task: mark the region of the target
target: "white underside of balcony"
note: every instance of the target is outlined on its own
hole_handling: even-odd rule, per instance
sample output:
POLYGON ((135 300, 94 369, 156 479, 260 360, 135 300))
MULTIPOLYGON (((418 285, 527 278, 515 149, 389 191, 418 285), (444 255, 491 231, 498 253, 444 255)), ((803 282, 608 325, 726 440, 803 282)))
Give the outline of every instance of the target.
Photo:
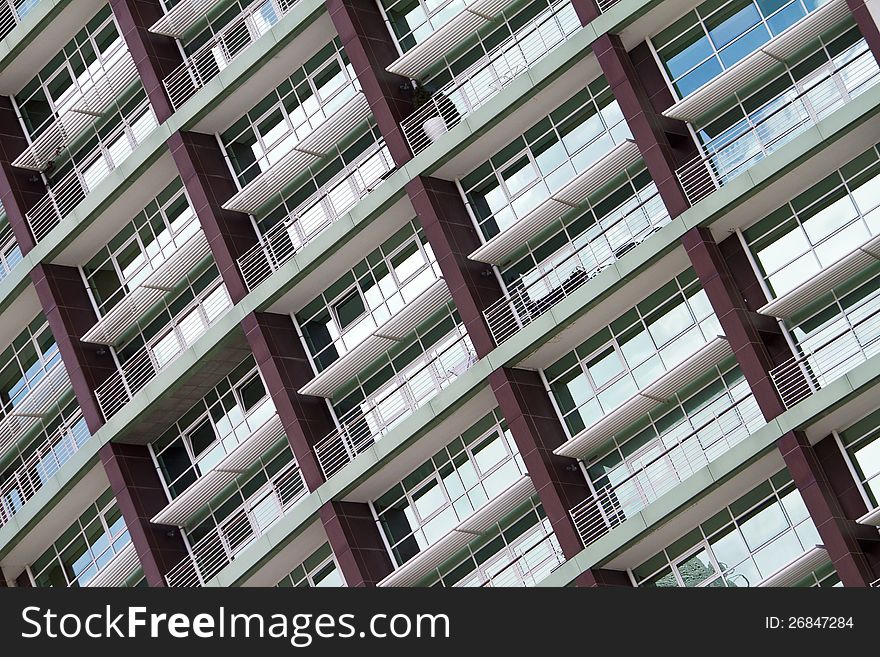
POLYGON ((451 300, 451 294, 443 278, 439 278, 414 300, 376 329, 360 343, 326 368, 299 391, 302 394, 331 398, 338 388, 349 381, 393 345, 407 336, 418 326, 451 300))
POLYGON ((666 117, 692 122, 719 104, 745 85, 753 81, 815 39, 851 14, 845 0, 833 0, 808 14, 739 62, 727 69, 722 73, 663 112, 666 117))
POLYGON ((250 213, 254 213, 266 202, 304 171, 333 145, 369 116, 369 107, 362 92, 358 92, 355 96, 343 105, 308 135, 301 140, 285 155, 223 204, 224 209, 250 213))
POLYGON ((817 545, 782 567, 758 584, 758 587, 789 587, 803 579, 812 572, 829 561, 827 550, 822 545, 817 545))
POLYGON ((140 562, 133 543, 130 542, 94 577, 88 582, 87 587, 96 588, 120 587, 135 573, 140 566, 140 562))
POLYGON ((627 140, 617 146, 590 167, 581 173, 518 221, 491 239, 468 256, 470 259, 488 264, 501 265, 509 255, 528 240, 533 238, 566 213, 582 204, 586 199, 618 176, 627 168, 640 159, 640 151, 633 140, 627 140))
POLYGON ((732 351, 726 337, 719 336, 705 345, 678 365, 638 392, 618 407, 562 445, 553 450, 555 454, 576 459, 585 459, 595 450, 607 442, 619 431, 630 425, 652 409, 669 400, 677 391, 731 355, 732 351))
POLYGON ((150 32, 176 38, 180 38, 202 18, 206 15, 209 9, 218 4, 218 0, 182 0, 149 28, 150 32))
POLYGON ((151 519, 153 524, 173 525, 182 527, 217 494, 250 466, 256 462, 257 458, 284 436, 283 421, 275 414, 241 442, 214 467, 195 482, 151 519))
POLYGON ((125 89, 139 78, 138 72, 133 58, 127 50, 114 65, 84 93, 82 99, 72 108, 72 112, 93 116, 100 116, 106 109, 125 89))
POLYGON ((757 310, 762 314, 784 319, 788 318, 830 292, 835 288, 880 259, 880 234, 870 239, 842 258, 827 267, 811 278, 757 310))
POLYGON ((513 0, 475 0, 434 32, 427 38, 413 47, 386 68, 388 72, 416 79, 430 66, 465 40, 476 30, 490 21, 506 7, 512 4, 513 0))
POLYGON ((877 507, 859 518, 856 522, 863 525, 871 526, 880 528, 880 507, 877 507))
POLYGON ((199 262, 208 256, 210 251, 206 236, 199 228, 194 234, 148 276, 138 287, 133 290, 103 316, 81 339, 86 342, 115 346, 123 335, 151 308, 199 262))
POLYGON ((529 476, 525 474, 503 491, 460 523, 437 541, 419 553, 381 581, 377 586, 384 587, 401 587, 410 586, 422 579, 433 569, 441 565, 494 525, 535 494, 534 484, 529 476))

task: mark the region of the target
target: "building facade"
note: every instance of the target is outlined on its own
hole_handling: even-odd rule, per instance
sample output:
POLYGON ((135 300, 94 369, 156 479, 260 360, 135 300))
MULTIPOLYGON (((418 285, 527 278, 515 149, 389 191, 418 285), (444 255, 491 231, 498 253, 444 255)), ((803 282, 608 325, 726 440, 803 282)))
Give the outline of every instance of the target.
POLYGON ((0 8, 0 577, 3 586, 878 586, 880 581, 880 73, 880 0, 78 0, 6 0, 0 8))

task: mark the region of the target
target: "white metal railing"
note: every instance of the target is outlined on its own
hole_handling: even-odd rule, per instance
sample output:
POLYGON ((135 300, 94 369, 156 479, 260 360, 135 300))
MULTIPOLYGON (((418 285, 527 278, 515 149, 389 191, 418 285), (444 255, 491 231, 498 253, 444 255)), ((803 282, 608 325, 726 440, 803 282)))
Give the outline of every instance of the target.
POLYGON ((50 186, 47 194, 26 215, 31 230, 37 242, 43 238, 103 180, 124 161, 157 125, 156 119, 148 100, 137 105, 108 136, 102 138, 98 148, 75 164, 74 169, 50 186))
POLYGON ((459 123, 463 118, 482 106, 521 73, 529 68, 580 28, 581 24, 569 0, 559 0, 536 16, 487 54, 431 96, 425 105, 421 106, 401 123, 401 127, 413 153, 418 154, 430 145, 437 135, 447 131, 459 123), (426 125, 428 121, 442 124, 438 126, 426 125))
POLYGON ((394 163, 384 141, 380 140, 377 144, 360 155, 295 209, 291 214, 263 234, 259 243, 238 258, 238 264, 248 289, 252 290, 292 257, 296 253, 380 184, 394 168, 394 163))
POLYGON ((711 417, 692 430, 688 424, 680 424, 676 429, 687 433, 677 439, 668 433, 658 440, 662 452, 656 455, 649 454, 637 465, 637 469, 620 482, 609 484, 595 491, 593 495, 572 509, 570 513, 583 544, 587 546, 644 508, 748 436, 756 425, 764 426, 764 418, 753 396, 750 394, 719 412, 710 411, 711 417))
POLYGON ((811 395, 816 390, 823 388, 869 358, 880 352, 880 294, 847 312, 846 318, 849 325, 832 336, 805 350, 799 346, 800 354, 772 369, 770 375, 785 406, 789 408, 811 395))
POLYGON ((485 317, 496 344, 500 344, 586 283, 669 221, 669 216, 660 194, 656 193, 637 206, 616 219, 600 232, 590 236, 590 240, 561 260, 541 264, 543 274, 525 283, 526 275, 508 291, 506 296, 496 301, 483 311, 485 317))
POLYGON ((190 546, 190 554, 167 573, 165 579, 169 587, 195 587, 202 586, 229 564, 255 539, 261 536, 298 501, 306 495, 307 491, 298 466, 295 462, 291 462, 276 474, 244 503, 233 512, 208 534, 190 546))
POLYGON ((497 572, 490 576, 478 586, 484 587, 503 588, 533 586, 549 575, 553 570, 564 562, 565 559, 554 533, 550 532, 542 535, 539 540, 520 552, 518 556, 497 572))
POLYGON ((677 176, 690 202, 694 204, 718 189, 843 104, 848 102, 877 82, 880 69, 871 51, 863 46, 861 51, 826 73, 804 84, 805 90, 791 88, 778 96, 711 143, 700 148, 705 153, 677 169, 677 176))
POLYGON ((172 319, 168 326, 123 363, 120 368, 96 389, 95 393, 104 418, 108 419, 124 406, 133 396, 161 371, 169 365, 216 322, 233 305, 220 277, 208 286, 191 302, 172 319))
POLYGON ((2 280, 11 272, 13 268, 22 258, 21 252, 17 247, 17 241, 11 228, 8 221, 0 232, 0 280, 2 280))
POLYGON ((90 433, 80 414, 57 430, 0 484, 0 526, 5 525, 26 502, 31 499, 56 472, 75 454, 90 437, 90 433))
POLYGON ((21 21, 34 6, 38 4, 39 0, 0 0, 0 2, 5 6, 5 10, 0 11, 0 39, 5 38, 21 21))
POLYGON ((395 426, 462 374, 478 359, 469 338, 465 333, 450 344, 440 348, 428 362, 412 372, 399 374, 397 384, 393 387, 383 391, 361 406, 354 408, 339 418, 338 429, 315 445, 315 452, 324 475, 328 479, 395 426))
POLYGON ((204 86, 260 37, 267 32, 295 5, 298 0, 258 0, 246 8, 241 14, 226 25, 206 43, 201 46, 163 80, 168 96, 175 110, 179 109, 196 91, 204 86))
POLYGON ((621 0, 596 0, 597 7, 601 13, 608 11, 611 7, 617 4, 621 0))

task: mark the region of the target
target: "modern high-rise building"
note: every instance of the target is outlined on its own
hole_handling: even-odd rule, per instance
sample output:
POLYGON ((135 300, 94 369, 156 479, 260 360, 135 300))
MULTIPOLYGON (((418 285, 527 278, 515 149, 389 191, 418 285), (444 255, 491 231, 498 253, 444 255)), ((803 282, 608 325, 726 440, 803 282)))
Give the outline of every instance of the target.
POLYGON ((0 0, 0 582, 5 586, 731 586, 878 586, 880 573, 880 0, 137 0, 0 0))

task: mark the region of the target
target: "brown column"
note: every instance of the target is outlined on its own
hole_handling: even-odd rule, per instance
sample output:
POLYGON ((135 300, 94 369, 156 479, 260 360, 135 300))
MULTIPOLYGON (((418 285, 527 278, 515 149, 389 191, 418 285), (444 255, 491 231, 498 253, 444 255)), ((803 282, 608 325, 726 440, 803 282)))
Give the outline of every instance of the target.
POLYGON ((313 371, 290 316, 268 313, 249 313, 242 322, 242 327, 282 423, 306 484, 310 491, 316 490, 325 480, 314 450, 314 445, 333 431, 335 427, 329 408, 323 398, 301 394, 297 391, 313 377, 313 371))
POLYGON ((574 8, 582 26, 586 26, 601 14, 601 13, 595 0, 573 0, 571 4, 574 8))
MULTIPOLYGON (((868 531, 873 532, 873 539, 877 540, 876 531, 856 524, 844 511, 837 493, 817 453, 803 433, 794 431, 786 434, 778 442, 778 446, 793 479, 815 524, 823 543, 844 586, 851 587, 868 587, 877 577, 859 540, 860 536, 867 536, 868 531)), ((831 470, 840 468, 830 460, 831 470)), ((852 504, 852 495, 846 498, 848 503, 852 504)), ((827 450, 823 450, 827 458, 827 450)))
POLYGON ((458 311, 479 357, 484 356, 496 347, 482 311, 504 295, 491 266, 469 259, 468 255, 482 245, 461 197, 453 182, 420 176, 407 183, 406 189, 449 288, 458 311))
POLYGON ((110 0, 111 8, 137 68, 139 76, 159 122, 164 122, 174 111, 165 91, 162 80, 182 63, 181 54, 173 38, 150 32, 148 28, 163 16, 164 12, 158 0, 110 0))
POLYGON ((754 312, 766 303, 766 296, 736 235, 729 237, 721 245, 717 244, 707 228, 698 227, 690 230, 682 237, 682 242, 694 269, 736 357, 738 364, 750 386, 761 411, 768 421, 780 415, 785 409, 770 376, 771 369, 792 356, 778 323, 772 318, 754 312))
POLYGON ((587 588, 602 587, 632 587, 632 583, 626 572, 603 569, 590 569, 581 574, 575 581, 575 586, 587 588))
MULTIPOLYGON (((865 39, 879 65, 880 63, 880 30, 877 23, 878 17, 873 16, 866 0, 847 0, 847 3, 853 15, 855 21, 862 35, 865 39)), ((880 8, 876 8, 875 11, 880 11, 880 8)))
POLYGON ((206 235, 215 261, 232 300, 236 303, 243 299, 247 292, 244 280, 238 267, 237 258, 259 242, 249 215, 239 212, 222 209, 222 205, 238 191, 218 143, 213 135, 189 132, 177 132, 168 140, 168 144, 193 208, 206 235))
POLYGON ((44 197, 47 191, 40 175, 36 172, 13 167, 11 163, 27 148, 28 144, 10 98, 5 96, 0 96, 0 200, 6 212, 11 228, 22 253, 27 254, 36 244, 25 215, 36 203, 44 197))
POLYGON ((412 88, 407 78, 387 72, 386 67, 398 58, 398 53, 375 0, 326 0, 325 4, 347 55, 365 95, 394 162, 399 168, 413 157, 399 123, 412 112, 412 88))
POLYGON ((379 528, 367 504, 337 501, 328 501, 319 510, 321 520, 328 537, 331 547, 344 578, 349 587, 373 587, 394 570, 390 557, 380 534, 379 528))
POLYGON ((690 206, 675 173, 677 167, 687 162, 697 155, 697 148, 684 122, 666 118, 660 113, 673 104, 673 97, 646 42, 627 53, 619 36, 615 34, 603 34, 592 45, 593 51, 615 96, 641 154, 671 217, 675 218, 690 206))
POLYGON ((104 417, 100 410, 95 393, 96 388, 117 370, 115 363, 106 347, 83 342, 81 338, 98 320, 78 268, 40 263, 30 273, 37 294, 71 381, 72 387, 90 432, 95 433, 104 423, 104 417))
POLYGON ((152 524, 149 519, 167 506, 168 500, 147 446, 143 445, 128 445, 110 442, 101 447, 100 455, 118 505, 124 519, 148 583, 152 587, 165 587, 164 575, 189 554, 179 530, 175 527, 152 524))

